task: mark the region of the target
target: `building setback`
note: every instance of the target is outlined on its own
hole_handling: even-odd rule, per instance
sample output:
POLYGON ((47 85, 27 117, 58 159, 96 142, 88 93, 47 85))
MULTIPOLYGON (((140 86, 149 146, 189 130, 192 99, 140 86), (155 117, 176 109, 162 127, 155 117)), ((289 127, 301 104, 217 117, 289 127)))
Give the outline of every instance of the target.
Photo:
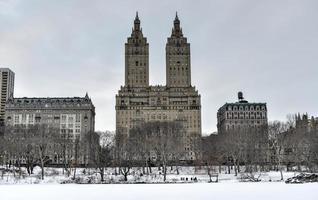
POLYGON ((217 113, 217 123, 218 133, 223 133, 229 130, 237 130, 243 128, 251 128, 256 127, 267 126, 268 122, 267 117, 267 110, 266 103, 250 103, 246 100, 244 100, 242 92, 238 92, 238 102, 232 103, 227 103, 220 108, 217 113))
POLYGON ((5 107, 6 101, 10 98, 8 97, 13 97, 14 93, 14 81, 15 75, 13 71, 12 71, 8 68, 0 68, 0 90, 1 88, 0 97, 0 125, 3 125, 5 117, 5 107))
POLYGON ((149 86, 149 45, 146 38, 143 35, 138 15, 137 13, 134 23, 132 33, 125 45, 125 85, 121 87, 116 98, 116 130, 122 130, 128 134, 130 129, 136 127, 141 122, 162 121, 172 121, 177 120, 182 122, 185 132, 183 140, 184 144, 184 150, 186 151, 188 159, 195 159, 196 149, 195 143, 193 138, 201 137, 201 100, 197 90, 191 84, 190 44, 187 42, 187 38, 183 36, 182 30, 180 26, 180 21, 177 14, 175 18, 171 36, 168 39, 166 46, 166 86, 149 86))

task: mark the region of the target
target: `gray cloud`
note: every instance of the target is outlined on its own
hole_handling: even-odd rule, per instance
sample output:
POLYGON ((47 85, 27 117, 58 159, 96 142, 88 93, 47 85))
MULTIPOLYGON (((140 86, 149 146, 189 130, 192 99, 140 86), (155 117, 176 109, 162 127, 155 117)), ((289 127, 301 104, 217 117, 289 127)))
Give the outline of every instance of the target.
POLYGON ((66 1, 20 0, 0 0, 0 67, 9 67, 16 73, 15 96, 82 96, 88 91, 96 107, 96 126, 98 130, 115 130, 115 94, 124 81, 124 43, 130 34, 135 11, 139 11, 144 34, 150 44, 150 84, 165 84, 165 47, 166 39, 171 32, 172 22, 177 9, 184 32, 191 44, 192 62, 192 81, 202 95, 202 122, 203 132, 208 133, 216 130, 216 110, 226 102, 236 101, 236 92, 242 89, 249 101, 267 102, 270 120, 278 119, 283 121, 288 113, 307 112, 313 115, 318 115, 318 95, 316 91, 318 87, 318 62, 317 58, 318 42, 318 33, 317 18, 318 2, 314 0, 293 1, 281 0, 258 1, 252 0, 238 0, 160 1, 136 1, 70 0, 66 1))

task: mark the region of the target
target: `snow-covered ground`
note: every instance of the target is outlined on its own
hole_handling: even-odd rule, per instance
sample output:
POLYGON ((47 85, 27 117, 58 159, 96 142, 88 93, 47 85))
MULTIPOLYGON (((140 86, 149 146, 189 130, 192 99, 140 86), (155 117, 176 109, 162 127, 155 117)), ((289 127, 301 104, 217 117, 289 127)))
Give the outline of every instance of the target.
MULTIPOLYGON (((219 175, 219 183, 207 183, 209 178, 204 168, 185 167, 171 168, 168 169, 167 182, 173 182, 176 184, 162 184, 163 178, 158 168, 153 168, 151 175, 140 175, 143 169, 137 168, 132 169, 127 182, 123 182, 123 175, 115 175, 115 168, 108 168, 105 173, 105 183, 134 183, 138 182, 155 183, 153 184, 58 184, 62 182, 72 182, 72 176, 63 175, 62 169, 51 168, 47 168, 45 172, 45 180, 40 180, 40 168, 36 167, 34 171, 34 175, 28 176, 25 171, 21 177, 7 173, 0 177, 0 200, 26 200, 30 199, 35 200, 39 199, 48 200, 66 200, 74 199, 78 200, 113 199, 149 199, 153 200, 160 199, 178 199, 182 200, 191 199, 233 199, 237 200, 244 199, 253 199, 258 200, 263 199, 270 200, 277 199, 281 200, 302 199, 318 199, 318 183, 296 184, 286 184, 280 180, 280 172, 270 172, 262 173, 260 177, 261 182, 252 183, 250 182, 243 182, 232 173, 228 175, 225 167, 219 175), (195 177, 197 182, 191 181, 195 177)), ((77 169, 76 177, 83 182, 88 179, 92 180, 92 183, 100 183, 100 175, 93 169, 77 169)), ((298 174, 297 172, 284 172, 284 178, 285 180, 298 174)))
POLYGON ((273 200, 277 199, 282 200, 288 199, 289 200, 295 199, 304 200, 318 200, 318 183, 302 184, 286 184, 282 182, 237 183, 228 182, 223 183, 202 183, 180 184, 119 184, 77 185, 74 184, 62 185, 0 185, 0 200, 26 200, 30 199, 35 200, 68 200, 72 199, 79 200, 125 199, 134 199, 139 200, 143 199, 152 200, 162 199, 167 200, 185 200, 224 199, 245 200, 249 199, 262 200, 273 200))
MULTIPOLYGON (((24 168, 22 168, 22 175, 15 174, 6 172, 4 175, 0 174, 0 185, 7 184, 50 184, 69 183, 73 183, 73 170, 70 176, 66 176, 66 175, 61 168, 46 168, 44 181, 40 179, 41 175, 41 171, 39 167, 35 167, 33 175, 29 176, 24 168)), ((169 167, 167 171, 167 182, 180 183, 187 183, 191 182, 206 183, 209 181, 209 177, 205 168, 185 167, 171 168, 169 167)), ((130 174, 128 176, 128 183, 163 183, 163 176, 161 172, 157 167, 153 167, 151 174, 148 175, 143 173, 141 168, 134 168, 130 170, 130 174)), ((100 175, 96 169, 76 169, 76 183, 100 183, 100 175)), ((105 171, 104 182, 102 183, 125 183, 123 175, 114 175, 116 170, 118 174, 118 168, 109 168, 105 171)), ((228 175, 225 165, 218 177, 220 183, 229 182, 240 182, 240 175, 235 176, 233 171, 228 175)), ((273 182, 280 181, 280 172, 270 171, 272 172, 260 173, 260 180, 264 182, 273 182)), ((298 174, 297 172, 284 172, 284 178, 285 180, 298 174)))

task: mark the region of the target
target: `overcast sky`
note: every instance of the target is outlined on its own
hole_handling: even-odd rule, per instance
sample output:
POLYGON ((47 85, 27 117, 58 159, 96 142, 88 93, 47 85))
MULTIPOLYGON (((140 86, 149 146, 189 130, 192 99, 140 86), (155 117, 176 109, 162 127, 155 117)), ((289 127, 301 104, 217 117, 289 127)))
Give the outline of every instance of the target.
POLYGON ((79 0, 0 0, 0 67, 10 67, 15 73, 15 97, 49 97, 84 96, 86 92, 90 95, 96 108, 96 130, 115 130, 115 95, 124 81, 124 44, 131 33, 135 13, 138 9, 144 35, 148 38, 150 53, 150 84, 165 84, 165 46, 167 38, 170 34, 175 13, 178 12, 184 34, 191 44, 192 84, 200 91, 202 104, 202 133, 210 133, 216 131, 216 110, 226 102, 236 102, 238 91, 243 91, 245 98, 251 102, 267 102, 269 120, 285 120, 287 113, 307 112, 318 117, 318 0, 311 0, 262 0, 195 0, 191 1, 179 0, 133 1, 79 0))

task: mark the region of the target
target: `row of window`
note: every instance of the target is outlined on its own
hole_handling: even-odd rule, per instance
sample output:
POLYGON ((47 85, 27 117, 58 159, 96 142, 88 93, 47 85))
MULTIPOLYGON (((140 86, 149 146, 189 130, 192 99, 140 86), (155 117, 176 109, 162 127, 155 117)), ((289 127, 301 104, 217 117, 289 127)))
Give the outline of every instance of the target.
POLYGON ((266 110, 265 106, 259 106, 251 105, 248 105, 244 106, 227 106, 227 110, 229 111, 233 110, 235 111, 239 111, 237 110, 241 111, 246 110, 244 111, 255 110, 266 110))
POLYGON ((234 113, 227 113, 226 118, 229 119, 254 119, 258 118, 262 119, 266 119, 266 113, 261 113, 257 112, 257 113, 252 112, 250 113, 242 113, 238 114, 234 113))
POLYGON ((146 66, 146 62, 135 61, 135 66, 146 66))
MULTIPOLYGON (((170 67, 170 71, 174 70, 175 71, 181 71, 179 70, 183 71, 187 71, 189 69, 187 67, 183 68, 185 67, 170 67)), ((187 65, 186 63, 185 65, 187 65)))
POLYGON ((247 124, 239 125, 241 124, 236 125, 232 124, 233 125, 226 125, 226 130, 230 130, 243 128, 250 127, 260 127, 258 126, 263 125, 259 122, 255 124, 247 124))

